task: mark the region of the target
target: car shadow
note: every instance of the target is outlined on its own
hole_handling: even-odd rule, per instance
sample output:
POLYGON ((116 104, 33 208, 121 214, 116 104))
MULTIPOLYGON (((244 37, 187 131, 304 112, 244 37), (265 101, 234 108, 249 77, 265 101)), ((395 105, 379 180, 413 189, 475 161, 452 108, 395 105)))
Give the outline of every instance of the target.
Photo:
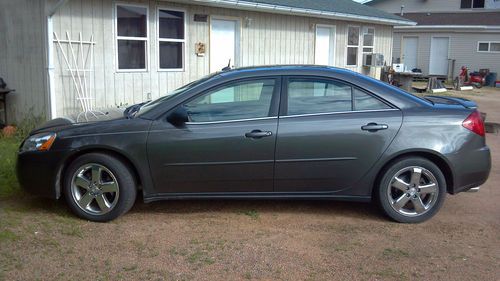
MULTIPOLYGON (((250 200, 246 199, 236 200, 179 200, 161 201, 149 203, 144 203, 141 195, 139 195, 129 214, 163 214, 167 215, 190 214, 204 214, 217 215, 242 214, 252 212, 263 214, 315 215, 330 215, 335 216, 371 220, 385 220, 385 218, 376 205, 371 203, 351 202, 328 200, 250 200)), ((25 213, 50 213, 54 215, 66 217, 73 216, 72 212, 63 198, 56 200, 46 199, 23 193, 15 199, 2 199, 2 208, 6 208, 25 213)))
POLYGON ((160 201, 149 203, 144 203, 141 195, 130 212, 137 214, 157 213, 164 214, 199 214, 203 213, 212 214, 238 214, 250 212, 256 212, 262 214, 266 213, 300 215, 298 214, 317 215, 331 215, 361 219, 376 220, 385 220, 385 218, 377 206, 371 203, 338 201, 332 200, 264 200, 258 199, 254 200, 242 199, 221 200, 217 199, 211 200, 182 200, 160 201))

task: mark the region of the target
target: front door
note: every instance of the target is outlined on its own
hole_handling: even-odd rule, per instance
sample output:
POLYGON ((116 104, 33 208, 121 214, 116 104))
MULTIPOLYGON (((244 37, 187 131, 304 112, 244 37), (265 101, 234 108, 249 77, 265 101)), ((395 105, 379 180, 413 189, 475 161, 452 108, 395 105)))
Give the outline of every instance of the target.
POLYGON ((418 41, 418 37, 403 37, 403 47, 402 45, 403 52, 402 63, 404 64, 405 68, 406 71, 410 71, 415 68, 417 68, 417 63, 418 41))
POLYGON ((233 192, 271 192, 273 188, 274 158, 277 127, 277 116, 280 82, 280 78, 265 78, 233 82, 214 88, 180 105, 187 110, 190 122, 181 127, 175 127, 165 120, 154 121, 148 140, 148 152, 156 193, 207 193, 211 194, 233 192))
POLYGON ((238 20, 234 20, 211 18, 210 43, 209 49, 210 51, 210 73, 220 71, 225 67, 238 65, 239 47, 240 36, 239 27, 240 25, 238 20))
POLYGON ((429 75, 439 75, 443 76, 448 74, 448 59, 449 41, 449 37, 433 37, 431 40, 430 63, 429 68, 429 75))
POLYGON ((376 97, 349 84, 335 80, 319 78, 308 78, 297 77, 289 78, 285 85, 283 101, 281 105, 276 153, 275 180, 275 190, 279 192, 314 192, 337 191, 352 188, 355 183, 365 175, 380 157, 397 133, 402 123, 402 115, 400 110, 392 107, 376 97))
POLYGON ((315 46, 315 65, 327 65, 334 66, 335 44, 335 26, 317 25, 316 29, 315 46))

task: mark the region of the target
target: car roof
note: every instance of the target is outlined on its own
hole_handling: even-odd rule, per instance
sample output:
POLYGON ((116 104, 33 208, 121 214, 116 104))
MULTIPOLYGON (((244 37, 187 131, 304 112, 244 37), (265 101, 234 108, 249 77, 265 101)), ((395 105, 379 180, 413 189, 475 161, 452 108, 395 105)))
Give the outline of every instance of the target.
POLYGON ((238 75, 244 73, 272 74, 279 75, 288 74, 292 71, 297 71, 303 74, 312 73, 316 73, 319 71, 329 72, 331 73, 355 75, 359 73, 349 70, 330 66, 314 65, 267 65, 263 66, 257 66, 241 67, 228 70, 224 70, 218 73, 222 76, 227 76, 238 75))

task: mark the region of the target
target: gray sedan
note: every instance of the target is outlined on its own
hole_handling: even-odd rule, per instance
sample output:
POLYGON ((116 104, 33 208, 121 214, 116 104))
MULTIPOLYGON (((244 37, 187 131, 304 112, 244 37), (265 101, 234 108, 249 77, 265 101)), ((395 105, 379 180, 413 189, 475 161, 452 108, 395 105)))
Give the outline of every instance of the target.
POLYGON ((328 67, 310 66, 268 66, 223 71, 194 82, 156 100, 128 108, 122 116, 101 122, 74 123, 64 119, 53 120, 33 132, 21 145, 18 157, 18 178, 24 188, 41 196, 57 199, 63 196, 76 215, 92 221, 109 221, 127 212, 133 205, 138 192, 142 193, 145 202, 170 199, 331 199, 357 201, 376 201, 387 216, 399 222, 420 223, 438 213, 447 193, 453 194, 477 188, 487 180, 490 170, 490 151, 486 144, 483 120, 472 102, 460 99, 441 97, 420 98, 371 78, 350 71, 328 67))

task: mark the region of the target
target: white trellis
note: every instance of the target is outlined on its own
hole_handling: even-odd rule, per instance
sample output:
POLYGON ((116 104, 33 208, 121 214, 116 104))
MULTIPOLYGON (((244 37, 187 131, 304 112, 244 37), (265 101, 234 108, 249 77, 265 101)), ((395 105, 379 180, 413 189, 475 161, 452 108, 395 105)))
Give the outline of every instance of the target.
POLYGON ((98 115, 106 115, 102 112, 94 109, 92 93, 93 85, 94 81, 92 72, 94 68, 94 46, 96 43, 92 34, 89 41, 83 41, 81 31, 79 34, 78 40, 72 40, 68 32, 66 32, 66 40, 59 39, 58 35, 54 31, 54 40, 57 44, 60 50, 66 65, 71 76, 78 100, 83 110, 77 115, 76 121, 79 122, 82 117, 87 121, 89 120, 89 116, 98 119, 98 115), (69 50, 68 55, 62 45, 67 44, 69 50), (84 46, 88 46, 86 53, 84 55, 84 46), (81 58, 77 58, 79 54, 81 58))

